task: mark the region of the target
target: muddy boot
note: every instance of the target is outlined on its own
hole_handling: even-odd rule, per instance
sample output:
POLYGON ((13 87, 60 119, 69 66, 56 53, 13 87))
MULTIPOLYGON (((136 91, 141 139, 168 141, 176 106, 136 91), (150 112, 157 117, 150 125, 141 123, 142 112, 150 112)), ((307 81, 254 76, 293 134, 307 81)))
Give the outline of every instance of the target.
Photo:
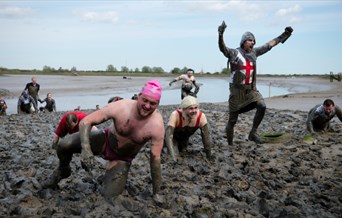
POLYGON ((68 177, 71 175, 71 171, 70 164, 73 154, 65 151, 61 146, 59 142, 57 150, 57 155, 59 159, 59 166, 50 176, 44 183, 42 186, 44 187, 42 188, 51 188, 55 189, 56 188, 58 183, 63 179, 68 177))
POLYGON ((250 133, 248 137, 248 140, 253 141, 257 144, 263 144, 264 142, 261 138, 257 136, 256 131, 257 130, 253 128, 250 133))
POLYGON ((256 112, 255 117, 254 117, 252 129, 248 137, 248 138, 250 141, 254 141, 257 144, 261 144, 265 142, 260 138, 256 134, 258 126, 259 126, 265 114, 266 108, 266 106, 263 100, 258 102, 257 101, 256 112))
POLYGON ((68 167, 62 167, 64 168, 59 167, 55 170, 54 171, 50 176, 44 183, 42 186, 44 188, 50 188, 55 189, 57 188, 57 184, 63 179, 69 177, 71 174, 71 170, 70 166, 66 166, 68 167))

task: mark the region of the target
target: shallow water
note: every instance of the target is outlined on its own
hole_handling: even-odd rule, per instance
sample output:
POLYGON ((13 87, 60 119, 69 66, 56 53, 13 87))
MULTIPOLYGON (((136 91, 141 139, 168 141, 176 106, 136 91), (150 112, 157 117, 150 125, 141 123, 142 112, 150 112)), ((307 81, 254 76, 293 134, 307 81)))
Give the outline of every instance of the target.
MULTIPOLYGON (((62 111, 74 110, 78 105, 83 109, 95 109, 96 104, 102 107, 107 104, 109 98, 117 95, 126 98, 130 98, 136 93, 138 93, 145 82, 151 79, 147 77, 137 77, 125 79, 117 76, 77 76, 39 75, 37 81, 40 85, 40 98, 44 99, 47 93, 51 92, 56 102, 57 110, 62 111)), ((212 103, 221 102, 226 102, 229 96, 228 79, 222 78, 197 78, 197 82, 201 85, 198 95, 199 102, 208 102, 212 103)), ((8 106, 7 114, 17 113, 17 103, 19 95, 26 85, 31 79, 31 75, 6 75, 1 77, 0 82, 0 88, 11 91, 11 96, 5 97, 6 102, 8 106)), ((172 78, 159 77, 153 79, 158 79, 163 87, 163 92, 161 101, 161 105, 180 104, 180 82, 173 84, 171 88, 168 84, 172 78)), ((287 94, 291 92, 286 88, 273 86, 268 84, 262 84, 258 83, 258 88, 264 97, 269 97, 287 94)), ((38 103, 39 107, 46 105, 38 103)))

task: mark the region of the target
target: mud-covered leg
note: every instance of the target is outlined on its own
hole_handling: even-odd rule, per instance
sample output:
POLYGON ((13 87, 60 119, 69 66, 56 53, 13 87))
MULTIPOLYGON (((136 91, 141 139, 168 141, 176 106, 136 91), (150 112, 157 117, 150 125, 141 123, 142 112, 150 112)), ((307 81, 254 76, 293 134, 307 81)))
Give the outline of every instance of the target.
POLYGON ((252 129, 248 137, 248 139, 257 143, 257 144, 261 144, 264 142, 257 136, 256 131, 257 133, 257 129, 263 119, 266 110, 266 106, 263 100, 257 102, 256 111, 255 117, 254 117, 252 129))
POLYGON ((56 188, 58 183, 63 179, 68 177, 72 174, 71 173, 70 163, 72 159, 73 153, 80 153, 81 151, 81 146, 79 142, 78 144, 75 142, 79 141, 79 137, 76 137, 74 133, 73 135, 68 135, 62 139, 60 139, 56 149, 58 158, 59 158, 59 165, 44 183, 42 188, 56 188))
POLYGON ((104 178, 103 184, 103 188, 101 192, 104 197, 108 200, 114 197, 114 198, 121 194, 124 191, 131 163, 129 162, 122 161, 118 160, 114 166, 110 169, 106 171, 104 178))
POLYGON ((226 129, 226 133, 228 145, 233 145, 234 129, 234 127, 237 121, 238 117, 238 112, 231 112, 230 114, 229 112, 229 117, 227 125, 225 131, 226 129))
MULTIPOLYGON (((81 153, 81 143, 79 133, 73 133, 75 134, 68 135, 60 139, 57 145, 57 155, 59 159, 59 165, 44 183, 43 186, 45 188, 56 188, 58 183, 63 179, 69 177, 71 174, 70 162, 74 153, 81 153)), ((104 146, 105 136, 103 131, 92 131, 90 138, 91 142, 92 150, 94 154, 100 154, 104 146)))

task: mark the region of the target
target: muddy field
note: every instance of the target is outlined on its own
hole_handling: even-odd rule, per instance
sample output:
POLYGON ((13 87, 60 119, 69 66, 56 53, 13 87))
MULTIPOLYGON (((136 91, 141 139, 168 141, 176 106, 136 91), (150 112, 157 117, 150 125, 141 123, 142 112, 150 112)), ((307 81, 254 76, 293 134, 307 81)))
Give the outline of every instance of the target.
MULTIPOLYGON (((0 117, 0 161, 0 217, 7 217, 131 217, 342 217, 342 134, 340 121, 336 118, 332 121, 333 132, 320 133, 313 142, 304 142, 306 111, 268 109, 259 129, 259 133, 282 133, 287 136, 282 140, 257 146, 256 144, 247 140, 255 111, 240 115, 235 131, 234 146, 227 146, 224 130, 227 120, 227 105, 201 104, 202 111, 206 114, 209 122, 215 160, 211 162, 206 159, 199 132, 191 138, 189 147, 174 164, 166 153, 162 154, 162 201, 157 203, 152 200, 152 187, 150 175, 148 145, 143 149, 132 163, 125 191, 122 195, 110 202, 105 201, 100 192, 104 171, 103 160, 99 158, 91 176, 81 168, 79 154, 74 155, 72 166, 73 174, 59 183, 58 190, 42 189, 41 184, 58 164, 57 156, 51 146, 54 131, 63 113, 42 113, 30 115, 11 115, 0 117)), ((166 124, 168 115, 177 107, 175 105, 159 106, 166 124)), ((101 128, 105 127, 108 123, 97 126, 101 128)))

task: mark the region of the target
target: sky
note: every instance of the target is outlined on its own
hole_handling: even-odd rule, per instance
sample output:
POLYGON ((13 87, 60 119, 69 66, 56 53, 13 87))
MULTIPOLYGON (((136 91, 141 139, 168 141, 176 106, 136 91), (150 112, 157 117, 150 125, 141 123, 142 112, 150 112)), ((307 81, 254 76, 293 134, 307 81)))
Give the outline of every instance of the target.
POLYGON ((106 70, 109 64, 120 70, 124 66, 133 70, 144 67, 162 67, 167 73, 175 68, 191 68, 198 72, 221 72, 226 66, 227 60, 218 48, 218 26, 224 21, 228 25, 223 37, 228 48, 238 48, 243 32, 250 31, 256 36, 256 46, 260 46, 280 35, 288 25, 294 29, 292 36, 283 44, 279 44, 266 54, 257 57, 258 74, 325 74, 342 72, 342 1, 317 0, 285 1, 252 1, 208 1, 196 0, 142 1, 60 0, 11 1, 0 0, 0 66, 11 69, 42 70, 44 66, 67 69, 74 67, 78 70, 106 70))

